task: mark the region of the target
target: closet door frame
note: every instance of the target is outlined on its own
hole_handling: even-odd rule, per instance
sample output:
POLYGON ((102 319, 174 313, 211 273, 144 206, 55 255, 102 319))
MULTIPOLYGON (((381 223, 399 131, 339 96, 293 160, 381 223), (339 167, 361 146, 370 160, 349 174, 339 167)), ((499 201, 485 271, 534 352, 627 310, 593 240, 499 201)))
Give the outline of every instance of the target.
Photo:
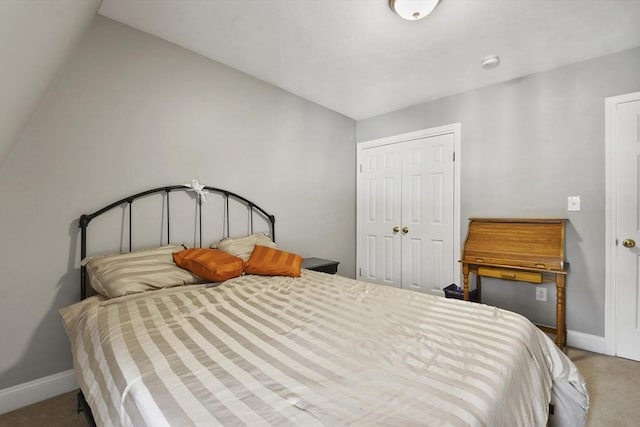
POLYGON ((363 226, 360 219, 364 207, 360 205, 360 187, 361 183, 360 173, 363 162, 363 150, 379 146, 401 143, 408 141, 452 133, 454 142, 454 175, 453 216, 453 245, 454 249, 453 264, 454 277, 459 286, 461 282, 461 276, 459 262, 461 255, 460 225, 461 221, 460 215, 461 161, 461 123, 455 123, 447 125, 400 134, 358 143, 357 147, 356 166, 357 183, 356 218, 357 225, 356 230, 356 278, 360 280, 365 253, 360 243, 360 237, 363 231, 363 226))

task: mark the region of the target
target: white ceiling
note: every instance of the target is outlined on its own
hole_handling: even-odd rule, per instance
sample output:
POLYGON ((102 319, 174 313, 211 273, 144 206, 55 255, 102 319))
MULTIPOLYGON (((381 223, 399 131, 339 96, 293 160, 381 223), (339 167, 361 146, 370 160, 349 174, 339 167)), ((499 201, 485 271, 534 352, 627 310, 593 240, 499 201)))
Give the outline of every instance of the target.
POLYGON ((640 0, 442 0, 432 15, 418 21, 403 21, 389 9, 387 0, 103 0, 98 13, 169 41, 220 62, 355 119, 361 119, 457 93, 576 62, 640 46, 640 0), (485 70, 480 67, 480 59, 491 54, 498 54, 503 62, 497 69, 485 70))

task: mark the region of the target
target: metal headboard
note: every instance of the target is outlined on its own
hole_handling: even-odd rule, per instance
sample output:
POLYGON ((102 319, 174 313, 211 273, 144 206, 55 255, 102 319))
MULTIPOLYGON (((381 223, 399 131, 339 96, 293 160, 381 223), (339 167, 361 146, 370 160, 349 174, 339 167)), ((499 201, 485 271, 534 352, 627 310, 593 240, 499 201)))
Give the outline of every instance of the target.
MULTIPOLYGON (((81 252, 80 256, 82 261, 87 255, 87 229, 90 222, 95 218, 113 209, 124 205, 128 205, 129 215, 129 253, 132 249, 133 239, 132 219, 133 203, 136 199, 142 198, 157 193, 165 193, 166 204, 162 207, 166 209, 166 230, 167 244, 171 244, 170 225, 170 193, 174 191, 194 191, 191 187, 184 185, 172 185, 153 189, 141 192, 124 198, 108 205, 90 214, 84 214, 79 219, 79 226, 81 230, 81 252)), ((253 233, 253 223, 254 213, 258 214, 268 221, 270 229, 271 238, 275 241, 275 217, 244 197, 226 190, 207 186, 202 187, 209 193, 218 194, 224 196, 225 222, 227 237, 230 228, 229 207, 229 200, 230 198, 247 206, 248 210, 250 232, 253 233)), ((202 198, 197 194, 197 205, 199 222, 198 226, 199 232, 199 239, 198 246, 202 246, 202 198)), ((86 280, 86 270, 84 266, 81 266, 81 299, 85 299, 87 295, 86 280)))

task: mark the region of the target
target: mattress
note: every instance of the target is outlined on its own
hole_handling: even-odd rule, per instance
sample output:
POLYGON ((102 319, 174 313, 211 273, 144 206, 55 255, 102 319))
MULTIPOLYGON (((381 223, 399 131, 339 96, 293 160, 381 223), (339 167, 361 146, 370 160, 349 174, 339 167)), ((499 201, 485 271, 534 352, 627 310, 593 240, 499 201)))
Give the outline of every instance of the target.
POLYGON ((99 426, 328 425, 546 426, 551 401, 562 397, 560 424, 583 425, 589 401, 584 381, 571 361, 537 328, 520 315, 493 307, 402 290, 303 269, 301 278, 244 276, 213 286, 193 285, 142 293, 108 300, 93 297, 60 310, 71 342, 77 378, 99 426))

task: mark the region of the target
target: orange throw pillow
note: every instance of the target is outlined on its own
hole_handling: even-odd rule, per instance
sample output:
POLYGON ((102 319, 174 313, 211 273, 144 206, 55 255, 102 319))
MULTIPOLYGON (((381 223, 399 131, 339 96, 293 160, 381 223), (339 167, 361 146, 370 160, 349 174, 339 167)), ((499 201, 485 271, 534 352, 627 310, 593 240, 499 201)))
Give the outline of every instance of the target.
POLYGON ((303 259, 301 256, 273 248, 264 246, 256 245, 249 259, 245 265, 244 273, 251 274, 269 276, 283 276, 300 277, 301 273, 301 266, 303 259))
POLYGON ((210 282, 221 282, 241 275, 243 271, 243 260, 227 253, 216 249, 200 248, 190 248, 173 254, 173 261, 180 267, 185 269, 210 282))

